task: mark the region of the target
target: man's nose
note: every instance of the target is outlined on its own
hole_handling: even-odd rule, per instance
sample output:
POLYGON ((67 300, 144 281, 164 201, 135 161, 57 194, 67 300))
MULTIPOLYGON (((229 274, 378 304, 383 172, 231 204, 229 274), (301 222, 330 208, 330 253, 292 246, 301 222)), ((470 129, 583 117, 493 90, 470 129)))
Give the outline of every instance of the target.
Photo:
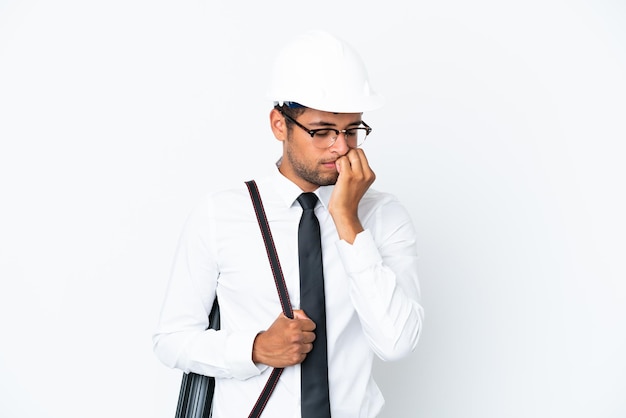
POLYGON ((335 141, 331 146, 330 148, 341 155, 344 155, 348 152, 350 148, 346 140, 346 133, 344 132, 340 132, 337 137, 335 141))

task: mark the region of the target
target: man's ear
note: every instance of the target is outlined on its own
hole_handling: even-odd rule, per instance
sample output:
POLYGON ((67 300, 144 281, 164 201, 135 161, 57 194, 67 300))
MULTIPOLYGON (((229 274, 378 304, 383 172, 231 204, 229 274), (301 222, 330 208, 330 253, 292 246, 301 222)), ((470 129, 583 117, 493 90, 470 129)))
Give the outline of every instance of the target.
POLYGON ((274 108, 270 113, 270 122, 272 131, 277 140, 282 141, 287 140, 287 128, 284 116, 281 113, 281 112, 274 108))

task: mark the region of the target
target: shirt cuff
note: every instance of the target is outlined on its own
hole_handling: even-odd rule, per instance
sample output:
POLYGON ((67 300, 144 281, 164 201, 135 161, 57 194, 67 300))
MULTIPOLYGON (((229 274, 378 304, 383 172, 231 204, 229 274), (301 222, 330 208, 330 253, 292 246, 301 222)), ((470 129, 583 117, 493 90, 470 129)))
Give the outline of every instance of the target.
POLYGON ((244 380, 261 374, 267 366, 261 365, 257 366, 252 360, 252 348, 258 332, 254 331, 248 332, 241 332, 229 335, 226 344, 226 360, 232 373, 233 378, 240 380, 244 380))
POLYGON ((349 244, 346 240, 340 240, 337 244, 338 251, 346 271, 350 274, 355 274, 370 269, 374 266, 382 263, 382 259, 372 235, 370 231, 366 229, 357 235, 353 244, 349 244))

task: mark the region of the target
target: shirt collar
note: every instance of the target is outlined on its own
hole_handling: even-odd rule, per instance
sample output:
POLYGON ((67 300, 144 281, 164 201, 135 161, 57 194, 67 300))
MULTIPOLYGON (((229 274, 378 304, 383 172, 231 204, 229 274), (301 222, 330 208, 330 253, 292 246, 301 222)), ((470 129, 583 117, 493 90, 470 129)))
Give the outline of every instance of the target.
MULTIPOLYGON (((273 188, 280 197, 286 207, 290 207, 294 205, 300 206, 296 201, 298 197, 303 191, 297 185, 280 173, 278 167, 274 166, 272 172, 272 179, 271 179, 273 188)), ((329 186, 321 186, 314 191, 323 206, 327 209, 331 194, 334 188, 334 184, 329 186)))

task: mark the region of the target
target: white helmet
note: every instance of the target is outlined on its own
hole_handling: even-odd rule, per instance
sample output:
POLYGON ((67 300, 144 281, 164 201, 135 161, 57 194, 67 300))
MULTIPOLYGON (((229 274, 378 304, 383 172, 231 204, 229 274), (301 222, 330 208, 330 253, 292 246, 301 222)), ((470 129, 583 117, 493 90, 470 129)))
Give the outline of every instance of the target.
POLYGON ((376 109, 382 106, 384 100, 370 88, 367 71, 358 53, 344 41, 322 31, 310 31, 290 42, 278 55, 275 61, 268 94, 269 99, 281 105, 286 102, 295 102, 307 107, 324 111, 340 113, 359 113, 376 109))

